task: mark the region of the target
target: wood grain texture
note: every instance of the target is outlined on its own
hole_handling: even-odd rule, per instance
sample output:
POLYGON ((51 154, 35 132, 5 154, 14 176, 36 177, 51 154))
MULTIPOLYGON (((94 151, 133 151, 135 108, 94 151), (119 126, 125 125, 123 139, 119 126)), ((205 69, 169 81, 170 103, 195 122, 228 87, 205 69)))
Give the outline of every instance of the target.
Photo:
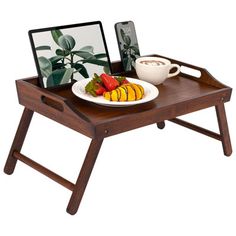
POLYGON ((4 172, 9 175, 13 173, 17 162, 17 159, 16 159, 13 154, 15 150, 16 151, 20 152, 24 142, 29 126, 34 112, 33 111, 28 109, 29 108, 25 108, 22 115, 18 128, 16 132, 15 137, 12 144, 7 160, 4 168, 4 172))
MULTIPOLYGON (((67 212, 72 215, 76 213, 78 209, 91 174, 104 138, 141 127, 156 123, 158 128, 163 129, 165 126, 165 120, 170 120, 176 123, 204 134, 222 141, 224 153, 227 156, 231 155, 232 150, 226 115, 224 107, 224 103, 230 100, 232 89, 218 81, 205 69, 172 59, 168 58, 174 63, 194 69, 199 70, 201 74, 200 79, 190 75, 181 73, 177 76, 166 80, 163 84, 157 86, 159 92, 159 96, 151 102, 138 105, 126 107, 107 107, 95 104, 81 99, 75 96, 71 90, 71 85, 56 89, 44 89, 39 87, 37 77, 33 77, 19 80, 16 81, 19 103, 25 107, 24 111, 5 165, 4 172, 12 175, 18 159, 64 186, 73 191, 67 207, 67 212), (75 184, 65 179, 20 153, 23 144, 34 112, 41 114, 92 139, 83 164, 75 184), (176 117, 213 106, 215 106, 219 126, 220 134, 217 134, 210 131, 178 119, 176 117)), ((123 72, 121 62, 112 63, 114 72, 130 77, 137 78, 136 72, 132 71, 127 73, 123 72)))
POLYGON ((62 177, 50 170, 46 168, 38 163, 16 151, 14 151, 13 155, 15 159, 22 161, 24 163, 34 169, 51 179, 60 184, 68 189, 72 191, 74 190, 74 184, 62 177))
POLYGON ((232 148, 231 143, 228 126, 225 110, 224 103, 221 103, 215 106, 218 122, 220 132, 221 136, 223 149, 226 156, 230 156, 232 153, 232 148))
POLYGON ((92 171, 95 163, 101 146, 103 141, 103 139, 93 139, 91 142, 87 153, 83 164, 81 169, 72 194, 67 208, 67 212, 70 214, 74 215, 77 211, 83 196, 92 171))
MULTIPOLYGON (((157 86, 159 90, 159 96, 152 101, 147 103, 129 107, 125 107, 115 108, 102 106, 85 101, 75 96, 72 92, 70 88, 53 91, 48 91, 31 84, 32 80, 22 80, 17 82, 19 98, 21 104, 31 109, 81 133, 91 138, 102 137, 106 137, 155 123, 170 119, 199 110, 214 106, 222 101, 226 102, 230 100, 231 92, 231 88, 226 87, 220 88, 179 75, 175 77, 168 79, 162 84, 157 86), (42 95, 52 100, 47 104, 41 100, 42 95), (54 109, 59 103, 62 109, 54 109), (50 107, 50 102, 55 104, 50 107)), ((136 77, 136 73, 132 72, 132 77, 136 77)))
POLYGON ((184 127, 195 131, 210 137, 216 139, 220 141, 222 140, 221 137, 221 135, 204 128, 201 127, 194 124, 190 123, 178 118, 173 118, 175 119, 168 120, 176 124, 180 125, 184 127))

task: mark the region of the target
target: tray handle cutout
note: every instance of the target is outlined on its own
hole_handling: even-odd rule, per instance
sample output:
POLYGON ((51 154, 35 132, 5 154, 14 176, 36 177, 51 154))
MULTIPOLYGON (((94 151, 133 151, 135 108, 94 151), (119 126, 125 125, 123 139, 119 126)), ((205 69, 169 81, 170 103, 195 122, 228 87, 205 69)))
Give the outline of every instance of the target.
POLYGON ((181 73, 192 76, 196 78, 200 78, 202 74, 200 70, 196 69, 186 66, 181 65, 180 69, 181 73))
POLYGON ((48 97, 44 95, 42 95, 41 98, 41 102, 48 106, 57 110, 61 112, 65 111, 64 110, 64 108, 62 104, 60 104, 62 103, 50 97, 48 97))

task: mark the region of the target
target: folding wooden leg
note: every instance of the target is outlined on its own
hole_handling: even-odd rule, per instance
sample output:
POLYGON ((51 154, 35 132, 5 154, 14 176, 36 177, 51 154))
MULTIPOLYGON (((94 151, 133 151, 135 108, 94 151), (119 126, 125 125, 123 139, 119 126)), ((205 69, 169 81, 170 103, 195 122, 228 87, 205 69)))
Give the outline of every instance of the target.
POLYGON ((11 174, 13 173, 16 165, 17 159, 16 159, 13 154, 15 150, 16 151, 20 152, 21 149, 23 145, 28 129, 34 112, 33 111, 26 108, 25 108, 22 115, 18 128, 9 153, 8 158, 5 165, 4 170, 5 173, 10 175, 11 174))
POLYGON ((68 213, 73 215, 77 212, 85 190, 96 160, 98 154, 103 141, 103 139, 93 139, 91 142, 84 161, 77 180, 73 191, 68 205, 67 207, 67 211, 68 213))
POLYGON ((232 153, 232 148, 230 138, 227 121, 225 110, 224 103, 222 103, 220 104, 215 106, 218 122, 221 138, 221 140, 223 148, 224 153, 226 156, 230 156, 232 153))

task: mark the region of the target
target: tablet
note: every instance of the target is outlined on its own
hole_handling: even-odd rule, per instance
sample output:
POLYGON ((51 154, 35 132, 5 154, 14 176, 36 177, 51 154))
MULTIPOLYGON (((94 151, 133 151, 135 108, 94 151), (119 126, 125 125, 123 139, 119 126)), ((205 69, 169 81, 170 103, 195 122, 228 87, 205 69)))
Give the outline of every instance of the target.
POLYGON ((92 77, 94 73, 100 74, 103 73, 112 73, 110 60, 103 30, 102 23, 99 21, 89 22, 84 23, 60 26, 29 30, 29 36, 33 53, 38 74, 39 82, 40 86, 44 88, 56 87, 71 83, 86 78, 92 77))

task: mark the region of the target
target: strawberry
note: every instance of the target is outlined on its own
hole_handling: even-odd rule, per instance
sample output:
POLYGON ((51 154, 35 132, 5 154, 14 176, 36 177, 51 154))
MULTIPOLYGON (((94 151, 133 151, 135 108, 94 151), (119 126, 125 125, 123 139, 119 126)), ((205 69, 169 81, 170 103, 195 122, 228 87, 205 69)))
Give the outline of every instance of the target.
POLYGON ((129 82, 126 78, 125 76, 116 76, 115 78, 119 83, 119 85, 121 85, 129 83, 129 82))
POLYGON ((106 90, 101 84, 97 83, 95 83, 95 91, 96 95, 103 95, 104 92, 106 92, 106 90))
POLYGON ((121 81, 121 85, 130 83, 126 78, 121 81))
POLYGON ((100 77, 102 80, 102 82, 107 90, 110 91, 114 90, 115 89, 119 86, 119 82, 114 78, 111 76, 107 74, 104 74, 104 73, 100 75, 100 77))
POLYGON ((107 91, 106 90, 99 82, 96 82, 96 80, 91 80, 85 87, 85 91, 95 97, 100 95, 104 95, 102 94, 107 91))

